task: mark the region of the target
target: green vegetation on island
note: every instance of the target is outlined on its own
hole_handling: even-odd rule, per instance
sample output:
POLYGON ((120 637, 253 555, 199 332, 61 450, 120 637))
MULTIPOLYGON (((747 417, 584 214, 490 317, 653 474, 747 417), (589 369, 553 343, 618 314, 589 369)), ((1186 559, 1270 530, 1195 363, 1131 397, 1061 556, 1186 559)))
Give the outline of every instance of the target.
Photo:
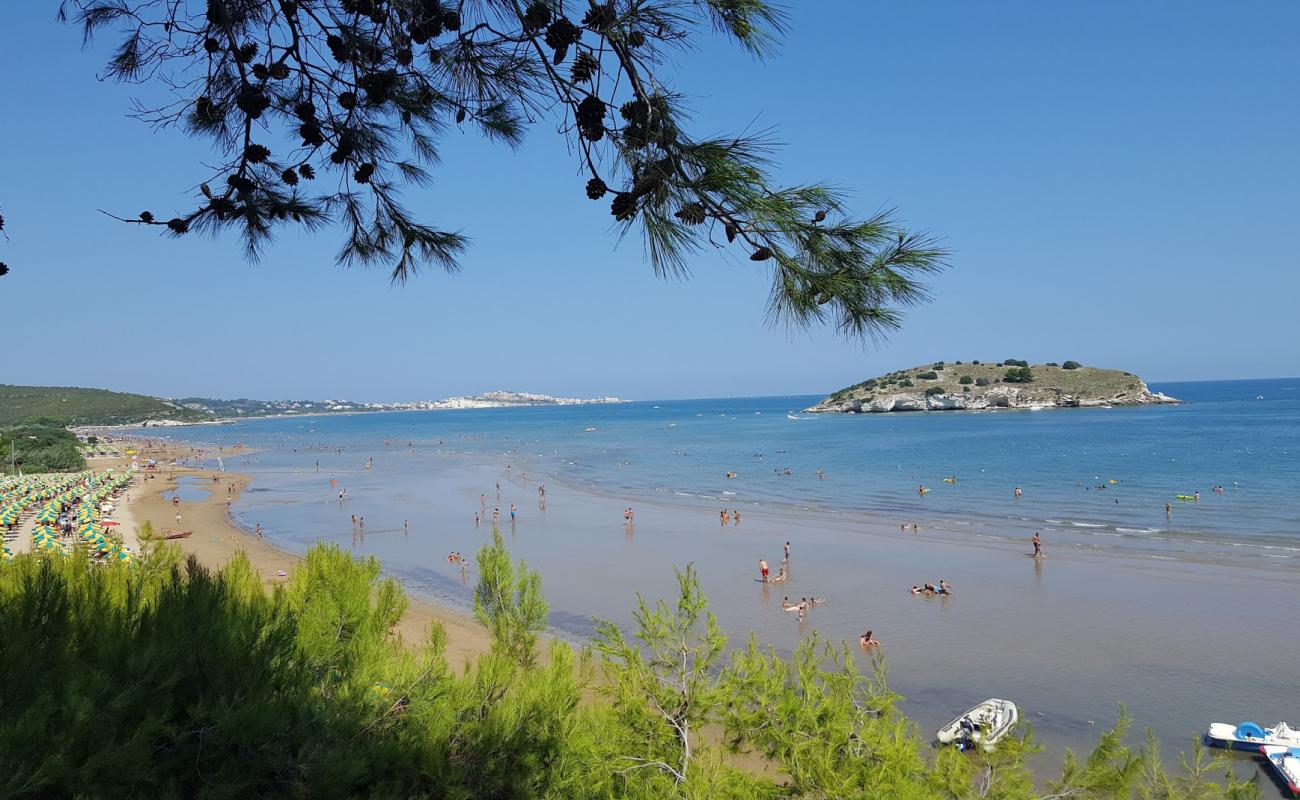
MULTIPOLYGON (((639 601, 634 632, 598 621, 594 645, 577 650, 559 639, 538 645, 547 610, 538 576, 512 560, 496 532, 480 553, 474 612, 492 634, 492 649, 458 671, 445 658, 445 632, 433 624, 425 641, 411 648, 392 631, 408 602, 373 557, 359 561, 333 544, 316 544, 285 585, 268 592, 242 553, 217 574, 168 545, 150 546, 133 567, 112 563, 88 570, 84 559, 22 555, 0 568, 0 793, 3 797, 365 798, 495 798, 591 800, 887 798, 901 800, 1027 800, 1044 796, 1025 761, 1037 748, 1024 725, 989 752, 933 751, 915 724, 901 715, 879 658, 873 675, 860 674, 846 646, 807 638, 789 658, 751 641, 732 652, 689 567, 678 574, 679 595, 670 602, 639 601)), ((1177 775, 1168 774, 1151 738, 1138 750, 1125 743, 1130 720, 1122 714, 1086 759, 1067 755, 1060 777, 1046 784, 1047 796, 1085 800, 1252 800, 1259 787, 1237 779, 1224 759, 1210 759, 1196 746, 1177 775)))
POLYGON ((136 394, 89 388, 0 385, 0 426, 39 420, 66 426, 100 426, 134 424, 158 420, 187 421, 202 421, 210 416, 163 399, 136 394))
POLYGON ((993 362, 969 361, 939 362, 891 372, 834 392, 808 411, 876 412, 926 410, 977 410, 989 408, 1065 407, 1150 404, 1178 402, 1173 398, 1151 391, 1140 377, 1125 371, 1086 367, 1073 360, 1032 365, 1027 360, 1011 358, 993 362))

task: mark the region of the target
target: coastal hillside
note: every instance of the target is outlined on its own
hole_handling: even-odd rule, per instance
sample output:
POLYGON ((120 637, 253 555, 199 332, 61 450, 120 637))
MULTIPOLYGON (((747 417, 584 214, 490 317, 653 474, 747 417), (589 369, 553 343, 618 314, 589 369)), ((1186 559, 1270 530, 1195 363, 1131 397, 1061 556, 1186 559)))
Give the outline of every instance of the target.
POLYGON ((43 420, 71 426, 91 426, 133 424, 156 420, 201 421, 210 417, 195 410, 184 408, 170 401, 143 395, 88 388, 0 385, 0 426, 43 420))
POLYGON ((904 411, 1090 407, 1178 403, 1177 399, 1151 391, 1142 379, 1128 372, 1084 366, 1073 361, 1035 365, 1018 359, 992 362, 939 362, 896 371, 839 390, 806 411, 813 412, 875 413, 904 411))

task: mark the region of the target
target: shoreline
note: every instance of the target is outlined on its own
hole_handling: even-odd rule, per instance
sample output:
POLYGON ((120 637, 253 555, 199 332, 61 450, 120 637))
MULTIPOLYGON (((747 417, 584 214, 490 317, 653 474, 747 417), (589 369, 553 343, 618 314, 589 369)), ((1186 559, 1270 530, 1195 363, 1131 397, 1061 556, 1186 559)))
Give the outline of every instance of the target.
MULTIPOLYGON (((224 487, 232 487, 231 502, 236 503, 255 478, 247 473, 229 471, 221 472, 182 466, 164 466, 161 457, 158 472, 138 471, 136 480, 121 498, 115 514, 132 541, 138 528, 149 522, 159 534, 166 529, 194 530, 191 537, 164 541, 179 546, 186 556, 194 556, 202 566, 214 571, 223 568, 237 552, 243 552, 266 587, 283 584, 302 560, 301 556, 243 529, 226 513, 224 487), (180 477, 198 478, 205 482, 208 496, 200 500, 181 499, 179 506, 182 522, 177 526, 172 504, 162 496, 176 493, 180 477), (214 473, 220 478, 215 484, 210 480, 214 473)), ((459 610, 429 600, 404 588, 409 607, 394 630, 407 646, 417 646, 425 642, 430 624, 437 622, 446 632, 446 659, 456 669, 490 649, 490 634, 476 620, 459 610)), ((128 467, 130 463, 118 458, 104 458, 90 466, 95 469, 128 467)), ((144 456, 146 446, 134 440, 144 456)), ((150 451, 157 452, 158 447, 147 447, 150 451)))

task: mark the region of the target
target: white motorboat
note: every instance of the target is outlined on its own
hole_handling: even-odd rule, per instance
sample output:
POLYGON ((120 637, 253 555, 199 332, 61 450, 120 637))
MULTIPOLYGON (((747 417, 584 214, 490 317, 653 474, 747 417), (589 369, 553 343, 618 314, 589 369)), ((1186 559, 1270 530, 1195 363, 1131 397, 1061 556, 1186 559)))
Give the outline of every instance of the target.
POLYGON ((1276 745, 1265 745, 1260 749, 1272 771, 1293 797, 1300 798, 1300 747, 1288 747, 1276 745))
POLYGON ((1018 709, 1012 701, 993 698, 982 702, 956 718, 937 732, 936 739, 940 744, 957 746, 964 751, 978 745, 989 752, 1012 728, 1018 720, 1018 709))
POLYGON ((1234 726, 1226 723, 1211 723, 1205 738, 1207 744, 1217 747, 1254 752, 1259 752, 1263 746, 1272 745, 1287 747, 1300 747, 1300 732, 1291 728, 1284 722, 1279 722, 1276 726, 1265 728, 1253 722, 1246 721, 1234 726))

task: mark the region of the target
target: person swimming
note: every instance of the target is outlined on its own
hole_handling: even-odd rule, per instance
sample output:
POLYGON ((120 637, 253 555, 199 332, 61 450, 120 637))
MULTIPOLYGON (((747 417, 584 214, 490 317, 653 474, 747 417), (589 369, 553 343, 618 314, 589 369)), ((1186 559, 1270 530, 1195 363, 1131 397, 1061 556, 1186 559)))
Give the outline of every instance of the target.
POLYGON ((866 630, 859 638, 859 642, 862 647, 867 648, 881 645, 880 641, 873 638, 873 630, 866 630))

